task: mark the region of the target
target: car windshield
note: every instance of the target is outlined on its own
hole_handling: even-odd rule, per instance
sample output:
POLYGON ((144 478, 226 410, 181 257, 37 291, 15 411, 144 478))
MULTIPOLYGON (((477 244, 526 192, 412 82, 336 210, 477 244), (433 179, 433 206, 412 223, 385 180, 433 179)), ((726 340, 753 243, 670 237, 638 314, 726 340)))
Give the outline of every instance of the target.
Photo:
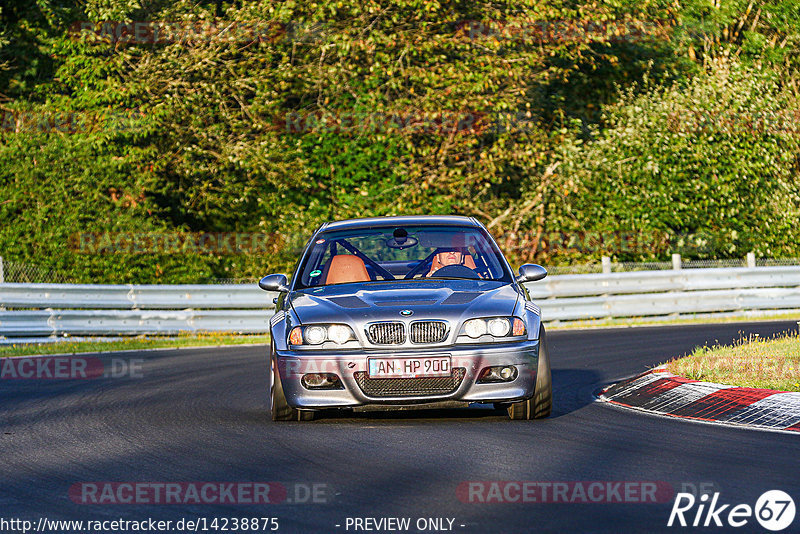
POLYGON ((297 289, 344 283, 390 281, 394 280, 457 279, 491 280, 508 282, 512 279, 495 244, 483 229, 475 227, 433 226, 400 226, 380 228, 360 228, 323 232, 315 237, 298 272, 297 289))

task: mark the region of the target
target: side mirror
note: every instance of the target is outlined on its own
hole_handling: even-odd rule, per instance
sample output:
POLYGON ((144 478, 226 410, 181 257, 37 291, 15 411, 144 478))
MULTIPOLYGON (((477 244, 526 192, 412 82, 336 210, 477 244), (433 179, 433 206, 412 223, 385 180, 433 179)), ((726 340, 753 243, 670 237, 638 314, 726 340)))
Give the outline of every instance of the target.
POLYGON ((515 279, 520 283, 536 281, 546 278, 547 272, 542 266, 535 264, 524 264, 519 269, 519 276, 515 279))
POLYGON ((289 292, 288 281, 286 275, 282 274, 272 274, 264 277, 258 283, 259 287, 263 290, 272 292, 276 291, 285 293, 289 292))

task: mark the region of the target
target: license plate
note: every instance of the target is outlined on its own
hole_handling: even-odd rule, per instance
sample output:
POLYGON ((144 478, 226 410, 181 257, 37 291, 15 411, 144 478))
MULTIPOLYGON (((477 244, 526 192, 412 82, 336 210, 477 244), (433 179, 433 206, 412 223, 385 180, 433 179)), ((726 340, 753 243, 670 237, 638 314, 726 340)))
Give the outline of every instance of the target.
POLYGON ((372 358, 368 360, 369 366, 369 374, 370 378, 405 378, 428 377, 445 377, 451 375, 451 356, 438 356, 436 357, 396 358, 372 358))

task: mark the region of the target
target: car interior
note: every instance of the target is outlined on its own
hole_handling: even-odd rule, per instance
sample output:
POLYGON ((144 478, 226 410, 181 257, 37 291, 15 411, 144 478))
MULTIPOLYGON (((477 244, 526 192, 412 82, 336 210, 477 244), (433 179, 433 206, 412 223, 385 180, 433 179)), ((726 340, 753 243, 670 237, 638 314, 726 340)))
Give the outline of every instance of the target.
MULTIPOLYGON (((446 253, 446 250, 437 249, 430 257, 422 260, 407 262, 383 262, 378 265, 393 277, 387 278, 358 256, 353 254, 335 254, 325 263, 320 277, 324 285, 358 282, 374 281, 379 279, 410 278, 411 271, 423 271, 425 277, 429 277, 444 266, 440 260, 440 253, 446 253), (431 265, 427 270, 417 268, 424 265, 431 265)), ((467 251, 462 253, 461 265, 472 270, 477 270, 477 266, 472 254, 467 251)))
POLYGON ((495 279, 499 265, 493 264, 494 253, 491 249, 485 250, 479 239, 472 243, 468 240, 476 238, 452 232, 430 231, 411 235, 403 229, 396 229, 393 234, 361 235, 320 238, 311 252, 304 270, 303 278, 305 287, 316 287, 336 284, 433 278, 458 279, 495 279), (448 265, 446 253, 457 252, 456 263, 448 265))

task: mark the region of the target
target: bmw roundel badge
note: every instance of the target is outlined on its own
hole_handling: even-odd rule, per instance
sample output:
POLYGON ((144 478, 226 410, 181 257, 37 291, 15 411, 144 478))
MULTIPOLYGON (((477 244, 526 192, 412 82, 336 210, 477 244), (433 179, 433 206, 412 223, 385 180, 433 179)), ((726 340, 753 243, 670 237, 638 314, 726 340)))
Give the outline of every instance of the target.
POLYGON ((413 315, 413 311, 411 310, 405 309, 400 311, 400 315, 405 316, 409 316, 413 315))

